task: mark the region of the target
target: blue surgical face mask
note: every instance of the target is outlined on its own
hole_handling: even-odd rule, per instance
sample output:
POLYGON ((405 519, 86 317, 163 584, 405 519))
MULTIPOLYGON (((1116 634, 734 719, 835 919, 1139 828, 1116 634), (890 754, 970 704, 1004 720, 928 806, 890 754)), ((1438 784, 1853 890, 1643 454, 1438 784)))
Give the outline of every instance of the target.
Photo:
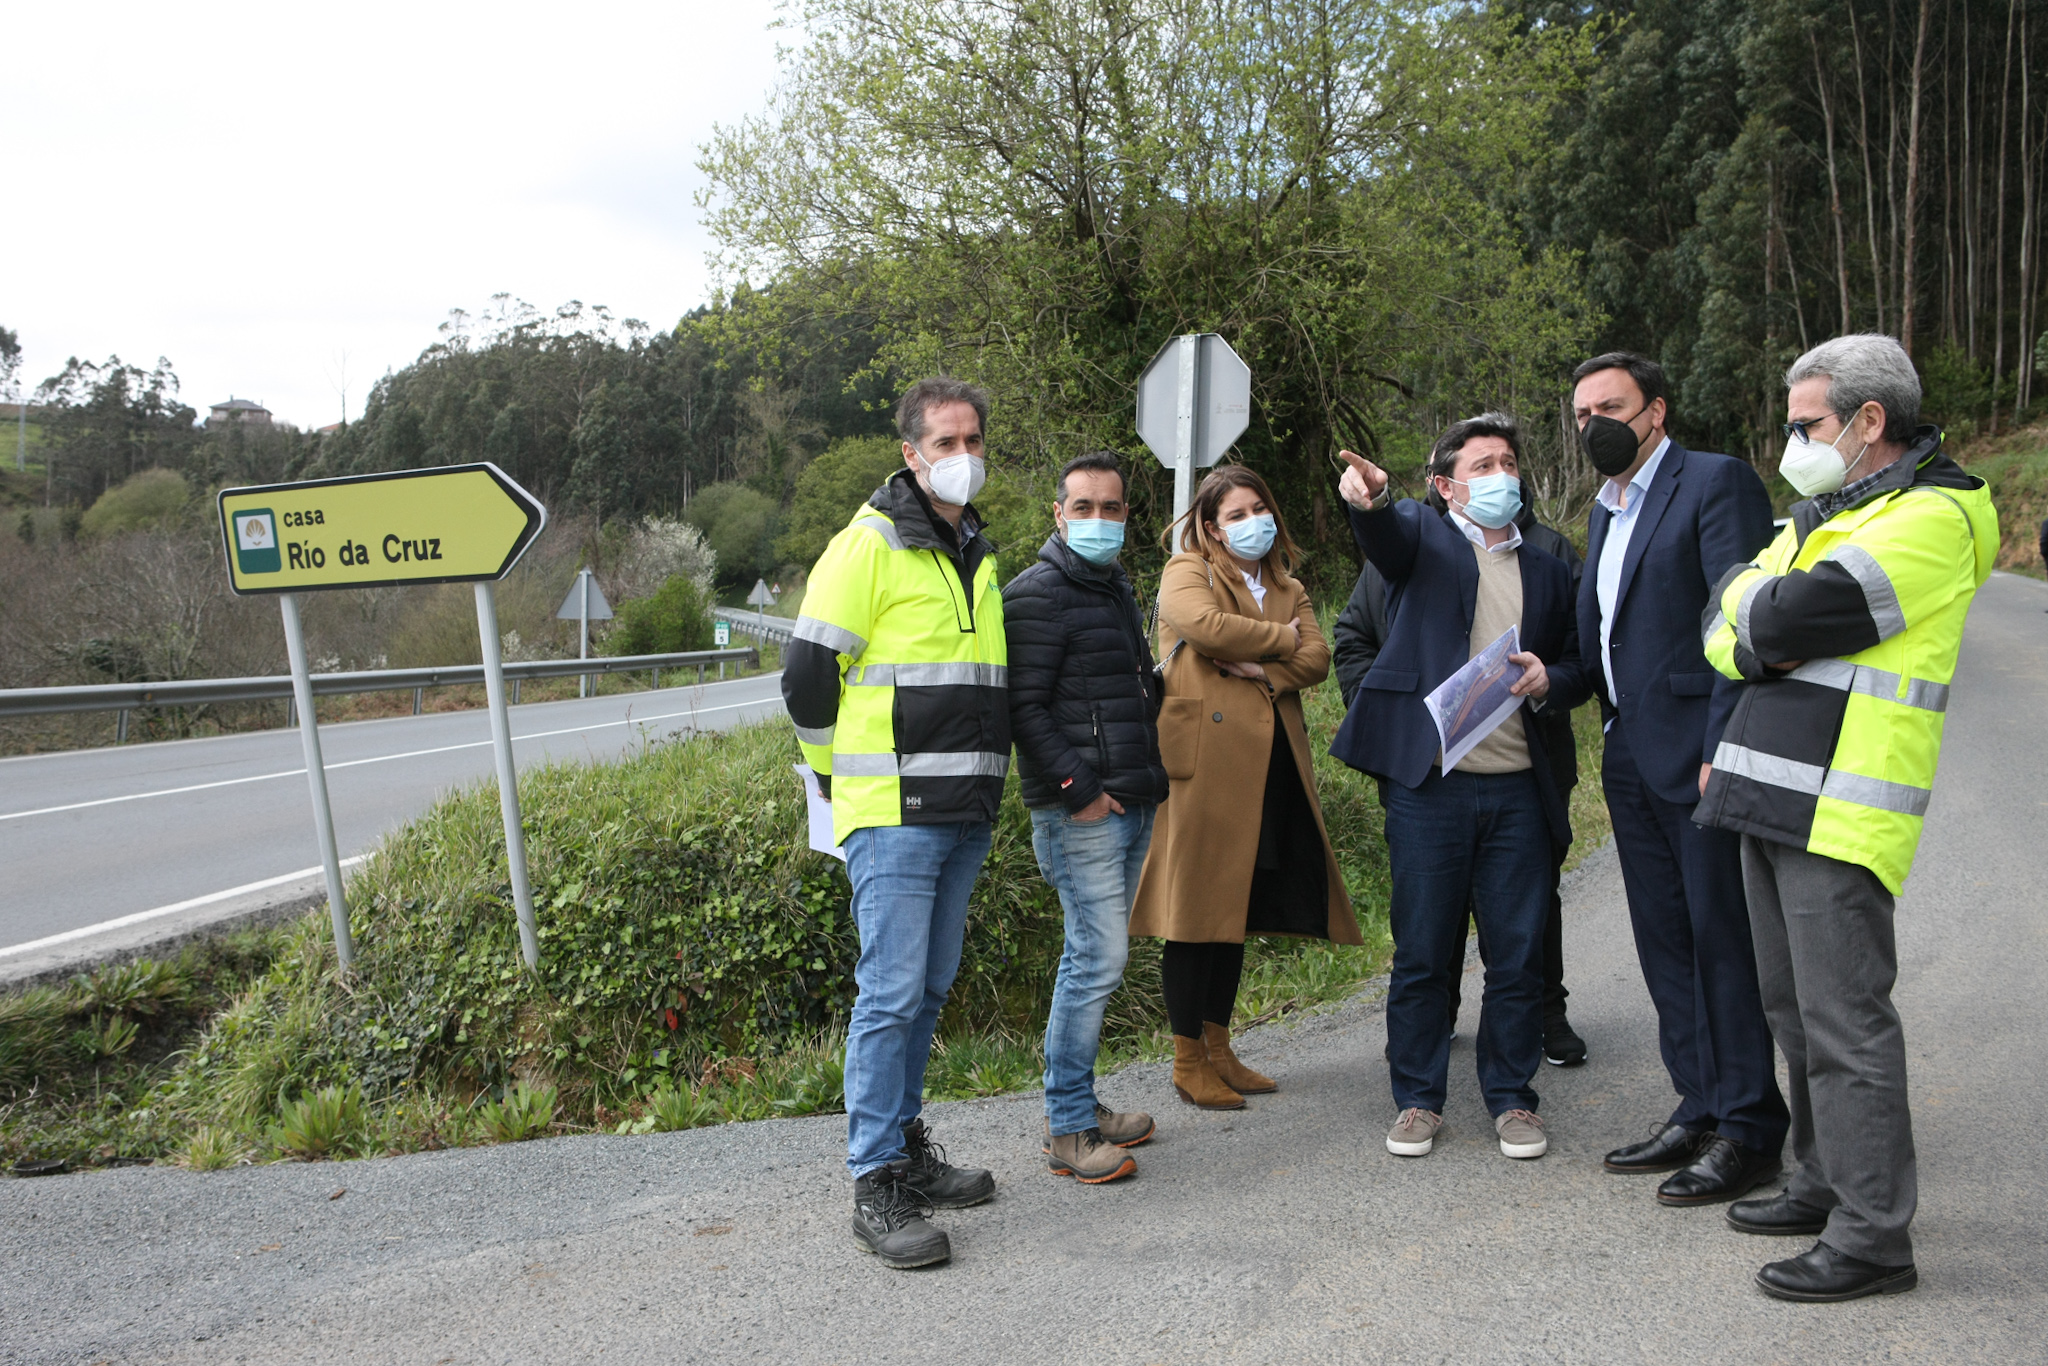
POLYGON ((1226 539, 1233 553, 1243 560, 1260 560, 1269 552, 1278 536, 1275 518, 1270 513, 1250 516, 1228 525, 1224 529, 1226 539))
POLYGON ((1064 523, 1066 545, 1084 560, 1097 565, 1105 565, 1116 558, 1125 541, 1125 522, 1100 518, 1065 518, 1064 523))
POLYGON ((1501 473, 1475 476, 1471 481, 1449 480, 1455 484, 1464 484, 1468 491, 1468 498, 1460 509, 1466 517, 1479 526, 1490 529, 1503 529, 1511 523, 1521 507, 1521 484, 1517 476, 1501 473))

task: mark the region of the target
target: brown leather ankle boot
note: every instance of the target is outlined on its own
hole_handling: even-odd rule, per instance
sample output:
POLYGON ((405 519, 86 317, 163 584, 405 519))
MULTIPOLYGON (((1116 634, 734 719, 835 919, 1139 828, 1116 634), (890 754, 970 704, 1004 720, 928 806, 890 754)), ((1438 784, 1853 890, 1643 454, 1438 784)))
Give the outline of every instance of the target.
POLYGON ((1172 1075, 1174 1089, 1182 1100, 1203 1109, 1224 1110, 1242 1108, 1246 1105, 1242 1095, 1225 1085, 1211 1065, 1207 1048, 1202 1040, 1178 1035, 1174 1035, 1175 1057, 1172 1075))
POLYGON ((1211 1022, 1204 1022, 1204 1041, 1210 1062, 1217 1076, 1229 1087, 1242 1094, 1263 1094, 1277 1091, 1277 1083, 1272 1079, 1244 1065, 1231 1050, 1228 1026, 1211 1022))

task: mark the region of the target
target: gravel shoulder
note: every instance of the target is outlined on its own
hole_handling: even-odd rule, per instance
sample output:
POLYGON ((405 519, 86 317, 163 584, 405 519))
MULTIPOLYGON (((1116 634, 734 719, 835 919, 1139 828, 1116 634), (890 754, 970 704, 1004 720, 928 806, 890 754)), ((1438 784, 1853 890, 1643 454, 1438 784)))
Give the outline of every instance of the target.
POLYGON ((1432 1157, 1396 1160, 1381 1145, 1390 1116, 1377 994, 1247 1035, 1241 1052, 1283 1085, 1236 1114, 1197 1113, 1173 1100, 1163 1064, 1132 1067, 1104 1083, 1107 1100, 1160 1117, 1135 1179, 1088 1189, 1043 1171, 1037 1095, 934 1106, 928 1116, 955 1157, 996 1169, 1000 1194, 986 1207, 942 1215, 957 1250, 948 1267, 889 1273, 851 1245, 841 1118, 778 1121, 647 1137, 586 1137, 369 1161, 269 1167, 208 1175, 153 1168, 0 1184, 0 1362, 648 1361, 1461 1362, 2039 1360, 2048 1334, 2048 1254, 2031 1231, 2048 1223, 2041 1133, 2048 1114, 2039 890, 2047 873, 2048 587, 2001 575, 1979 597, 1923 854, 1898 920, 1923 1199, 1916 1234, 1923 1286, 1909 1295, 1841 1306, 1791 1306, 1764 1298, 1749 1282, 1756 1267, 1801 1245, 1732 1233, 1718 1211, 1659 1208, 1650 1181, 1603 1174, 1598 1158, 1670 1110, 1612 851, 1590 858, 1567 886, 1567 981, 1592 1062, 1538 1078, 1553 1151, 1536 1163, 1501 1159, 1477 1095, 1468 1031, 1454 1049, 1449 1126, 1432 1157))

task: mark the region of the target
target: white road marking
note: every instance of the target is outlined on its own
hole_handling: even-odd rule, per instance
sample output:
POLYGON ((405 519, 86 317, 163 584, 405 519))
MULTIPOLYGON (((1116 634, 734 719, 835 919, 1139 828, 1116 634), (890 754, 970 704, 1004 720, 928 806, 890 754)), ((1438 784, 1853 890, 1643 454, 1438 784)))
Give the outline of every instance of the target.
MULTIPOLYGON (((0 948, 0 958, 31 952, 210 904, 241 895, 320 875, 324 869, 316 866, 164 906, 135 913, 93 925, 74 929, 33 941, 0 948)), ((340 867, 346 869, 363 862, 367 854, 340 860, 340 867)))
MULTIPOLYGON (((110 797, 0 815, 0 822, 153 798, 304 775, 304 766, 290 770, 110 797)), ((745 702, 595 723, 513 737, 518 742, 671 719, 700 716, 720 711, 770 705, 781 706, 781 698, 772 696, 745 702)), ((494 741, 484 740, 326 764, 327 771, 490 746, 494 741)))

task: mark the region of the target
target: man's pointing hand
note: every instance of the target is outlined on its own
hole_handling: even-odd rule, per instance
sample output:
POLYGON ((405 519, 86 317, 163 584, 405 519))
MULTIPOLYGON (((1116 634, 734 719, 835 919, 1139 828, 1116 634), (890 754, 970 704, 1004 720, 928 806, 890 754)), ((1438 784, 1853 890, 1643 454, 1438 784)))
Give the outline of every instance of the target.
POLYGON ((1348 467, 1340 478, 1339 495, 1349 504, 1365 511, 1387 486, 1388 476, 1383 470, 1356 453, 1347 449, 1338 452, 1348 467))

